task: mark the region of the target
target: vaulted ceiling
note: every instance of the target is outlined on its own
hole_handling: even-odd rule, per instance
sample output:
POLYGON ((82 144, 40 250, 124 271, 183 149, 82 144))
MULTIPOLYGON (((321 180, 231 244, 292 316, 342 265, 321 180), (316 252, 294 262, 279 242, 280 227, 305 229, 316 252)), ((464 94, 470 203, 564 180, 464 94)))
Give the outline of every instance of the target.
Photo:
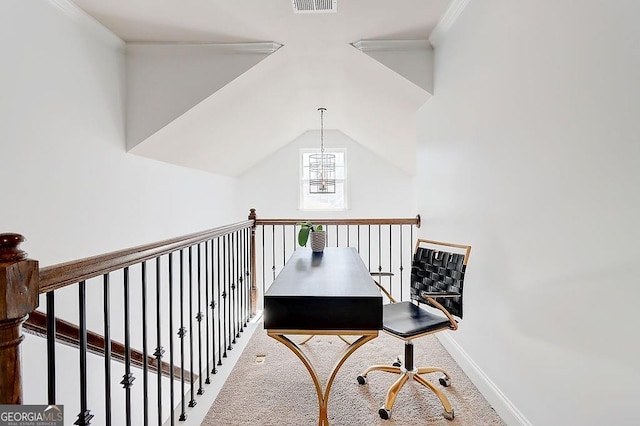
POLYGON ((169 0, 73 0, 76 4, 127 43, 127 147, 131 152, 171 163, 231 176, 238 176, 309 129, 320 128, 319 107, 327 108, 324 119, 325 129, 337 129, 411 175, 415 168, 416 111, 431 97, 432 51, 427 39, 450 5, 452 0, 338 0, 336 13, 294 13, 291 0, 191 0, 182 2, 169 0))

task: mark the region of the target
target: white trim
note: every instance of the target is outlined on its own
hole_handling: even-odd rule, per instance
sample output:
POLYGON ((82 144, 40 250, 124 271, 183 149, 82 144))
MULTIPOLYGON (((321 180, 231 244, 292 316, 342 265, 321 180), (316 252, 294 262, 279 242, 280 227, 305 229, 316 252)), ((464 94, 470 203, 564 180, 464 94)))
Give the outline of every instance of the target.
POLYGON ((431 33, 429 37, 429 40, 432 46, 436 47, 444 38, 446 34, 451 28, 468 4, 470 0, 453 0, 453 1, 447 10, 440 19, 431 33))
POLYGON ((69 16, 76 19, 83 19, 82 16, 87 16, 89 15, 73 3, 67 0, 50 0, 50 3, 55 6, 69 16))
POLYGON ((361 40, 350 44, 355 48, 363 52, 372 51, 397 51, 420 50, 431 50, 431 45, 429 40, 361 40))
MULTIPOLYGON (((237 340, 237 344, 233 347, 233 351, 229 351, 228 356, 222 366, 216 366, 217 370, 216 374, 212 379, 212 383, 204 386, 205 392, 196 400, 198 405, 186 409, 187 419, 186 423, 178 420, 180 413, 180 403, 177 404, 172 414, 175 420, 174 424, 201 424, 232 371, 250 340, 255 330, 262 325, 262 317, 263 311, 258 311, 256 315, 249 321, 241 337, 237 340)), ((169 426, 171 423, 171 416, 167 416, 163 426, 169 426)), ((179 401, 179 391, 176 395, 176 401, 179 401)), ((214 354, 212 362, 215 362, 215 352, 214 354)), ((186 394, 184 398, 190 398, 186 394)))
POLYGON ((110 43, 114 43, 119 47, 125 46, 125 42, 101 23, 69 0, 48 0, 48 2, 62 12, 72 20, 88 29, 110 43))
POLYGON ((199 43, 183 42, 153 42, 139 41, 137 42, 128 42, 127 45, 136 46, 203 46, 213 48, 218 51, 242 54, 270 54, 275 52, 284 45, 272 41, 264 42, 231 43, 213 43, 203 42, 199 43))
POLYGON ((501 391, 464 350, 448 333, 438 333, 436 336, 440 342, 463 370, 485 398, 507 425, 513 426, 514 425, 531 426, 531 423, 501 391))

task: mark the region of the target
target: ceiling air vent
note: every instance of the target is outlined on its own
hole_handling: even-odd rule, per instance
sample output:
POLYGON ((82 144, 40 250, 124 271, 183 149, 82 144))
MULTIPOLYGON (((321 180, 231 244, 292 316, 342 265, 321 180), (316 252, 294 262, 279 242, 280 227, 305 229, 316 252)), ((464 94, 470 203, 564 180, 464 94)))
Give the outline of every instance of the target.
POLYGON ((294 13, 333 13, 337 12, 337 0, 292 0, 293 7, 294 13))

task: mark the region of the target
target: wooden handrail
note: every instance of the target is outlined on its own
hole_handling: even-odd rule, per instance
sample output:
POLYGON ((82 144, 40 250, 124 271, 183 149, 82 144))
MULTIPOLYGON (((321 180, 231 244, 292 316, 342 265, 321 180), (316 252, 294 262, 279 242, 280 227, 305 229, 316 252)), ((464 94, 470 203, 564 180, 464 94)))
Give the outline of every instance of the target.
MULTIPOLYGON (((25 239, 19 234, 0 234, 0 345, 3 349, 0 353, 0 364, 8 366, 13 375, 4 377, 0 381, 0 404, 22 404, 22 384, 20 354, 20 343, 24 338, 21 332, 22 324, 31 333, 43 336, 47 335, 47 315, 34 309, 38 306, 38 294, 43 294, 97 277, 239 231, 250 230, 250 262, 249 267, 251 289, 250 312, 255 314, 257 303, 255 236, 257 225, 294 225, 304 220, 325 225, 411 225, 420 228, 421 220, 419 215, 413 218, 303 219, 258 219, 255 210, 251 209, 248 220, 157 242, 41 268, 35 260, 28 259, 26 254, 17 247, 25 239)), ((112 360, 125 361, 125 353, 133 366, 140 367, 146 365, 149 370, 173 378, 178 378, 184 372, 179 367, 163 362, 134 349, 125 350, 125 345, 90 331, 86 331, 86 340, 77 325, 55 318, 55 341, 75 347, 84 346, 87 351, 101 356, 105 354, 105 344, 110 349, 112 360)), ((190 381, 198 376, 188 374, 190 381)))
POLYGON ((421 224, 421 219, 419 214, 415 218, 369 218, 347 219, 331 219, 327 218, 309 219, 256 219, 256 225, 294 225, 297 223, 308 220, 314 223, 325 225, 405 225, 415 225, 419 228, 421 224))
POLYGON ((238 230, 250 228, 254 223, 251 219, 233 224, 158 242, 122 250, 43 268, 39 270, 39 293, 45 293, 120 269, 125 267, 188 247, 203 241, 222 236, 238 230))
MULTIPOLYGON (((78 326, 69 322, 56 318, 56 341, 75 348, 79 347, 79 338, 80 334, 78 326)), ((47 334, 47 315, 39 311, 33 311, 29 316, 28 320, 23 324, 25 330, 33 334, 46 338, 47 334)), ((100 356, 104 356, 105 340, 103 336, 95 332, 87 331, 87 348, 89 352, 96 354, 100 356)), ((114 361, 125 362, 125 346, 121 343, 111 339, 111 356, 114 361)), ((162 361, 161 365, 162 375, 166 377, 172 377, 179 381, 181 369, 174 365, 172 373, 170 364, 162 361)), ((135 349, 130 349, 131 361, 131 365, 139 368, 143 368, 143 361, 144 357, 143 353, 135 349)), ((151 356, 147 356, 147 365, 150 372, 157 372, 158 368, 156 358, 151 356)), ((190 374, 186 374, 184 378, 188 381, 191 379, 190 374)), ((193 380, 195 381, 199 375, 193 374, 193 380)))

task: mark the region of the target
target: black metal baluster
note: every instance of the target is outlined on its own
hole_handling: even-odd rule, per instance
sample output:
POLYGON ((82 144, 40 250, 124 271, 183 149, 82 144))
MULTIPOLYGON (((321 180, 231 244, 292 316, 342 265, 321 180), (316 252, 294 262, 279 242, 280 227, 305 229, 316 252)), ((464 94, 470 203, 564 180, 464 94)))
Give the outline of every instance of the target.
POLYGON ((104 316, 103 320, 104 324, 104 356, 105 378, 105 423, 107 426, 111 425, 112 420, 111 405, 111 350, 110 325, 110 291, 109 274, 103 274, 103 310, 104 316))
POLYGON ((225 269, 227 273, 226 288, 227 296, 227 319, 226 317, 227 325, 226 329, 227 333, 226 335, 228 338, 228 345, 227 350, 230 351, 232 350, 232 322, 231 295, 232 273, 231 265, 232 263, 232 252, 231 235, 227 235, 227 260, 225 269))
POLYGON ((79 347, 80 381, 80 412, 77 419, 74 423, 76 425, 83 426, 90 425, 90 421, 94 417, 87 408, 87 338, 86 315, 86 282, 82 280, 79 284, 79 347))
POLYGON ((350 229, 351 225, 347 225, 346 228, 346 246, 348 247, 352 246, 350 244, 350 229))
POLYGON ((403 252, 404 248, 403 243, 403 224, 399 225, 400 230, 400 240, 399 238, 400 244, 400 260, 399 258, 400 266, 399 268, 400 272, 399 282, 400 290, 400 301, 403 301, 403 273, 404 269, 403 262, 403 252))
POLYGON ((189 373, 190 391, 191 398, 188 404, 189 407, 193 407, 197 404, 195 400, 194 385, 194 371, 193 340, 194 333, 193 320, 193 261, 192 250, 193 246, 189 246, 188 260, 189 294, 189 347, 190 369, 189 373))
POLYGON ((265 225, 261 226, 261 233, 262 255, 262 295, 264 295, 266 290, 266 270, 265 245, 265 230, 264 226, 265 225))
POLYGON ((244 332, 244 327, 246 327, 245 312, 245 300, 244 277, 244 269, 245 263, 244 254, 245 230, 239 230, 238 233, 238 238, 239 244, 238 248, 239 252, 239 266, 238 270, 239 276, 239 310, 240 332, 244 332))
POLYGON ((162 358, 165 351, 161 343, 161 258, 157 256, 156 261, 156 325, 157 329, 156 336, 156 347, 154 353, 157 369, 157 404, 158 426, 162 426, 163 422, 162 415, 162 358))
POLYGON ((238 230, 238 256, 239 262, 238 266, 239 296, 239 302, 238 304, 239 314, 238 318, 239 322, 239 328, 240 332, 244 332, 244 327, 246 326, 244 312, 244 297, 245 293, 244 288, 244 258, 243 254, 244 244, 244 230, 238 230))
POLYGON ((227 281, 228 277, 227 260, 227 248, 228 236, 223 236, 223 246, 222 263, 224 272, 223 275, 223 290, 222 294, 223 302, 223 311, 222 315, 223 323, 223 328, 222 332, 224 341, 223 344, 224 349, 223 358, 227 358, 227 290, 227 281))
POLYGON ((56 405, 56 358, 55 354, 56 332, 55 309, 55 298, 53 290, 46 293, 47 315, 47 348, 48 400, 48 405, 56 405))
POLYGON ((253 245, 254 241, 253 241, 251 236, 253 231, 251 229, 247 229, 247 263, 246 280, 248 292, 247 296, 248 306, 248 315, 249 319, 252 318, 252 299, 251 288, 254 274, 258 274, 257 273, 254 268, 254 263, 251 257, 251 254, 254 250, 253 245))
POLYGON ((276 274, 276 268, 275 264, 276 262, 275 255, 276 251, 275 244, 275 225, 272 225, 272 281, 275 280, 276 274))
MULTIPOLYGON (((215 297, 215 293, 214 289, 215 285, 215 273, 214 269, 219 272, 219 263, 218 268, 214 268, 214 260, 215 256, 214 251, 214 239, 211 242, 211 291, 212 299, 210 305, 212 311, 211 315, 212 319, 212 365, 211 374, 216 374, 217 373, 215 356, 216 352, 215 350, 216 346, 215 340, 216 335, 215 312, 216 307, 217 303, 215 297)), ((219 242, 218 238, 215 240, 219 242)), ((218 295, 218 301, 219 299, 219 293, 218 295)))
POLYGON ((293 229, 292 233, 293 245, 293 250, 296 251, 298 246, 297 242, 296 225, 292 225, 293 229))
MULTIPOLYGON (((411 249, 411 253, 413 253, 413 246, 415 242, 414 241, 414 234, 413 236, 414 230, 414 225, 411 225, 410 228, 410 239, 412 247, 411 249)), ((410 262, 412 262, 413 261, 412 256, 410 262)), ((410 255, 413 256, 413 255, 414 254, 410 255)))
MULTIPOLYGON (((222 304, 223 309, 224 307, 224 299, 221 299, 222 295, 221 290, 221 264, 220 260, 221 254, 220 252, 221 248, 220 238, 218 238, 217 243, 217 295, 218 305, 222 304)), ((218 323, 218 366, 222 365, 222 355, 223 351, 221 343, 222 343, 222 337, 224 333, 222 326, 221 319, 221 310, 219 306, 218 309, 217 315, 218 323)))
POLYGON ((283 268, 286 262, 286 229, 285 225, 281 225, 282 231, 282 242, 283 248, 282 246, 283 252, 283 268))
POLYGON ((368 225, 368 270, 371 271, 371 225, 368 225))
POLYGON ((245 239, 246 237, 246 257, 247 261, 246 263, 245 280, 247 291, 247 321, 249 321, 252 315, 251 310, 251 292, 252 274, 254 273, 252 269, 251 248, 251 229, 247 229, 245 239))
POLYGON ((204 394, 202 374, 202 324, 203 314, 201 308, 202 304, 201 297, 201 244, 199 243, 197 247, 197 281, 198 312, 196 316, 198 324, 198 347, 199 387, 197 392, 198 396, 204 394))
POLYGON ((244 326, 246 329, 248 318, 247 309, 248 305, 247 300, 247 296, 248 292, 246 286, 247 279, 246 278, 246 272, 247 260, 246 255, 247 233, 247 229, 244 229, 242 233, 242 268, 241 270, 244 295, 243 300, 243 320, 244 326))
POLYGON ((253 262, 251 257, 252 249, 252 241, 251 237, 252 231, 251 229, 247 229, 246 238, 246 249, 247 265, 245 277, 246 277, 247 295, 247 303, 248 321, 252 316, 251 308, 252 306, 252 298, 251 291, 252 281, 252 277, 255 272, 253 269, 253 262))
POLYGON ((237 283, 235 292, 236 296, 235 306, 236 312, 235 320, 237 325, 236 338, 240 338, 240 332, 242 331, 241 310, 242 284, 241 266, 240 247, 241 240, 240 237, 240 231, 235 231, 235 238, 236 242, 235 247, 236 254, 235 273, 237 283))
POLYGON ((360 253, 360 225, 357 225, 357 252, 360 253))
POLYGON ((234 268, 233 272, 235 280, 233 291, 233 326, 235 334, 234 337, 233 342, 235 345, 237 337, 240 337, 240 298, 240 285, 242 277, 239 271, 240 259, 238 256, 238 248, 240 245, 240 238, 237 230, 233 235, 235 253, 234 268))
POLYGON ((380 272, 382 271, 382 267, 381 265, 382 261, 381 256, 382 236, 381 229, 381 225, 378 225, 378 263, 379 263, 378 267, 378 271, 380 272))
MULTIPOLYGON (((336 234, 336 247, 339 247, 339 225, 336 224, 335 226, 336 234)), ((328 247, 328 243, 327 241, 327 245, 328 247)))
MULTIPOLYGON (((205 383, 210 385, 210 376, 209 363, 210 359, 209 342, 209 278, 209 241, 205 241, 205 256, 204 254, 205 261, 205 332, 206 370, 206 376, 205 383)), ((210 244, 213 244, 212 239, 210 244)))
POLYGON ((230 286, 231 290, 231 296, 229 301, 231 304, 231 312, 230 323, 232 324, 232 328, 230 325, 231 332, 230 341, 231 339, 231 344, 236 345, 236 318, 237 320, 236 311, 237 313, 236 304, 236 287, 237 289, 236 280, 236 248, 236 234, 234 233, 229 236, 231 242, 229 249, 231 256, 229 267, 229 276, 231 280, 230 286))
POLYGON ((148 425, 148 369, 147 336, 147 284, 146 261, 143 261, 141 265, 142 267, 142 287, 141 291, 142 301, 142 324, 143 366, 143 422, 145 426, 148 425))
MULTIPOLYGON (((392 268, 392 226, 390 223, 389 228, 389 270, 390 274, 393 271, 392 268)), ((389 276, 389 290, 390 294, 393 294, 392 276, 390 275, 389 276)))
POLYGON ((174 325, 173 320, 173 282, 174 284, 173 275, 173 253, 169 253, 168 257, 169 259, 169 292, 168 296, 169 300, 169 362, 170 378, 169 382, 170 390, 170 422, 171 426, 174 426, 175 423, 173 411, 175 407, 174 380, 174 350, 173 329, 174 325))
POLYGON ((125 390, 125 416, 126 426, 131 426, 131 388, 135 379, 131 372, 131 356, 130 333, 130 320, 129 291, 129 268, 125 266, 124 271, 124 320, 125 360, 125 373, 123 376, 123 380, 120 382, 125 390))
POLYGON ((178 335, 180 339, 180 344, 181 358, 180 365, 181 375, 180 379, 181 383, 181 413, 179 419, 180 421, 184 421, 187 419, 185 403, 186 394, 185 393, 185 377, 184 360, 185 356, 184 351, 184 338, 187 331, 184 325, 184 253, 184 249, 180 249, 180 266, 179 270, 180 276, 180 328, 178 331, 178 335))

